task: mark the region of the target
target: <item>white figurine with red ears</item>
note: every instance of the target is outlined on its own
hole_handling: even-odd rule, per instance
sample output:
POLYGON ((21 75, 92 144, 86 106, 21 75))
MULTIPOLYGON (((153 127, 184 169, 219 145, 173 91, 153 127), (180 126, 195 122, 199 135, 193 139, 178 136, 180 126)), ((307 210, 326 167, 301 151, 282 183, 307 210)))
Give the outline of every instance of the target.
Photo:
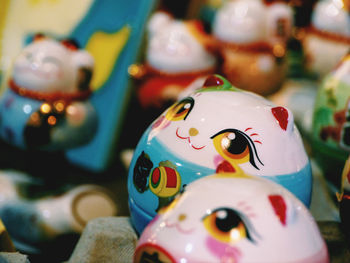
POLYGON ((202 88, 177 102, 157 118, 144 133, 135 150, 129 170, 128 185, 131 219, 138 232, 142 232, 143 227, 154 217, 159 209, 173 199, 176 194, 182 191, 185 186, 195 180, 216 172, 231 172, 240 169, 249 174, 263 176, 282 185, 292 192, 307 205, 310 204, 312 180, 310 163, 307 156, 299 133, 294 123, 293 114, 286 108, 277 106, 258 95, 235 88, 225 79, 218 75, 212 75, 206 79, 202 88))
POLYGON ((168 14, 160 11, 155 13, 150 19, 148 25, 148 43, 146 51, 145 72, 142 78, 142 82, 138 90, 138 97, 141 104, 144 108, 151 107, 160 108, 168 102, 176 101, 178 94, 196 79, 214 72, 216 67, 216 58, 212 51, 213 44, 211 37, 204 31, 201 23, 195 20, 187 21, 177 20, 168 14))
POLYGON ((163 208, 150 224, 146 227, 139 240, 134 257, 134 262, 212 262, 259 263, 263 262, 276 263, 284 262, 297 263, 330 263, 326 245, 319 231, 316 223, 305 206, 287 190, 280 186, 265 179, 246 175, 241 170, 234 173, 215 174, 200 179, 188 185, 183 193, 179 196, 167 207, 163 208))
POLYGON ((217 41, 218 45, 223 61, 221 72, 235 85, 239 88, 255 92, 262 95, 268 95, 277 91, 281 86, 287 74, 286 51, 286 43, 290 36, 293 23, 292 8, 285 3, 278 1, 270 1, 267 3, 262 0, 238 0, 236 1, 228 1, 217 11, 212 28, 213 34, 217 41))
POLYGON ((8 83, 8 87, 1 99, 0 104, 1 113, 0 134, 5 141, 21 148, 27 148, 57 150, 67 149, 87 143, 94 135, 97 128, 97 115, 93 107, 88 100, 91 94, 90 84, 94 63, 92 56, 83 50, 79 50, 76 44, 72 41, 67 40, 59 42, 41 35, 36 35, 33 42, 24 48, 14 62, 12 75, 8 83))
POLYGON ((350 48, 350 2, 345 0, 321 0, 316 3, 311 16, 311 27, 306 32, 303 42, 304 51, 307 59, 306 67, 311 71, 321 77, 322 77, 331 72, 343 56, 346 55, 350 48))

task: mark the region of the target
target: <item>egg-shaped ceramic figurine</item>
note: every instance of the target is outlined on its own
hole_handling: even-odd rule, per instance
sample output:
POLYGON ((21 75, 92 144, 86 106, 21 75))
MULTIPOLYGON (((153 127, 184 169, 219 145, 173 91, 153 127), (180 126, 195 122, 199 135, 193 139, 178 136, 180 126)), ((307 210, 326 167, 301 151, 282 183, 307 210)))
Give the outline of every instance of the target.
POLYGON ((293 22, 293 19, 291 7, 280 1, 272 1, 268 4, 261 0, 239 0, 235 1, 228 1, 217 11, 212 28, 213 34, 217 41, 223 60, 221 71, 233 84, 240 88, 258 93, 262 95, 268 95, 277 91, 281 86, 287 74, 287 65, 285 56, 286 52, 286 43, 290 35, 293 22))
POLYGON ((148 23, 148 39, 143 77, 142 82, 137 92, 139 101, 144 108, 153 107, 160 108, 166 103, 170 101, 171 103, 177 100, 177 95, 192 82, 196 79, 204 75, 214 73, 216 66, 216 58, 210 49, 213 44, 209 35, 204 31, 201 22, 194 20, 187 21, 175 19, 170 15, 160 11, 153 14, 148 23))
POLYGON ((128 184, 130 212, 132 221, 137 231, 141 232, 145 225, 155 216, 157 211, 172 200, 177 193, 181 192, 186 185, 199 178, 217 172, 230 172, 241 169, 250 174, 266 177, 281 184, 290 190, 308 206, 310 201, 312 179, 310 165, 299 133, 294 124, 292 112, 283 107, 278 107, 262 97, 252 93, 240 90, 234 87, 225 79, 218 75, 211 75, 205 82, 203 87, 173 105, 156 119, 144 133, 137 146, 129 169, 128 184))
POLYGON ((274 183, 256 176, 248 176, 241 172, 215 174, 202 178, 188 185, 184 193, 176 198, 168 207, 162 209, 150 224, 146 227, 139 240, 134 257, 134 262, 251 262, 263 262, 324 263, 329 262, 327 248, 315 221, 307 209, 297 198, 284 188, 274 183))
POLYGON ((25 47, 14 61, 11 77, 8 82, 8 86, 0 100, 0 112, 1 116, 0 127, 0 136, 9 143, 22 148, 60 150, 74 147, 88 142, 94 135, 97 128, 97 115, 94 108, 88 99, 91 94, 90 83, 94 62, 92 56, 85 51, 79 49, 72 40, 57 41, 38 34, 29 45, 25 47))
POLYGON ((346 160, 350 152, 350 91, 350 53, 339 62, 337 67, 324 78, 318 92, 314 107, 312 130, 313 150, 313 154, 321 167, 325 174, 326 178, 338 186, 340 185, 340 174, 346 160))
POLYGON ((306 68, 321 77, 330 72, 337 64, 342 57, 350 50, 350 8, 349 1, 341 0, 320 0, 315 5, 311 17, 311 26, 306 32, 305 38, 302 41, 307 60, 306 68))

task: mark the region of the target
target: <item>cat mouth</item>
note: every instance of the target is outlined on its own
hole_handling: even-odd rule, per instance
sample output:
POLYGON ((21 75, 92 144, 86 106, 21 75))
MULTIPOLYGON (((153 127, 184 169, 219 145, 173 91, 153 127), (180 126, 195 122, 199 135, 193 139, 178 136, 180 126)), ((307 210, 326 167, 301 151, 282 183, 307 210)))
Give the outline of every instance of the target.
POLYGON ((61 77, 61 72, 46 72, 42 70, 35 68, 33 68, 33 66, 26 67, 22 66, 15 66, 15 71, 16 69, 17 74, 24 74, 22 73, 30 74, 42 79, 48 79, 54 77, 58 78, 61 77))
POLYGON ((193 228, 189 229, 185 229, 181 227, 179 223, 171 223, 167 221, 165 221, 165 223, 166 227, 170 228, 174 228, 175 227, 180 233, 188 235, 192 233, 195 229, 193 228))
POLYGON ((203 149, 206 145, 198 147, 193 145, 191 141, 191 140, 190 136, 185 137, 180 135, 179 134, 179 128, 177 128, 176 132, 176 136, 181 139, 183 140, 187 140, 187 141, 193 149, 198 150, 199 150, 203 149))

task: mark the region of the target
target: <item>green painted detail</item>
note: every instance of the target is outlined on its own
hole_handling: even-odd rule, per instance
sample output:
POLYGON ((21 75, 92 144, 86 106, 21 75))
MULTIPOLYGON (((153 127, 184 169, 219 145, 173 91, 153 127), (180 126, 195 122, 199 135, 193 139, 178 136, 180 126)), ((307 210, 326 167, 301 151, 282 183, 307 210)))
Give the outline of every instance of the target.
POLYGON ((197 90, 196 92, 202 92, 219 91, 232 91, 241 92, 242 90, 234 86, 225 78, 220 75, 216 74, 214 76, 222 80, 223 82, 223 84, 222 85, 209 87, 207 86, 197 90))

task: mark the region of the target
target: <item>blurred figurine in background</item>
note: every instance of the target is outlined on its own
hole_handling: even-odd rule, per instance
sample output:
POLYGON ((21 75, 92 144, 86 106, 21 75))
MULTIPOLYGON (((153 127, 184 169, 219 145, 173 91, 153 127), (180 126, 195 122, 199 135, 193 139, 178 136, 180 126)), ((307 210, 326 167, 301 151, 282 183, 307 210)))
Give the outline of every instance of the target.
MULTIPOLYGON (((81 233, 88 221, 96 217, 115 216, 118 211, 115 201, 115 197, 105 188, 97 185, 85 184, 73 187, 64 192, 56 190, 56 194, 50 194, 37 191, 45 182, 39 178, 35 178, 22 172, 11 170, 4 170, 0 172, 0 216, 7 228, 16 247, 17 248, 28 253, 33 253, 44 248, 48 243, 62 236, 81 233), (33 197, 33 190, 38 197, 33 197)), ((0 239, 1 237, 1 223, 0 225, 0 239)))
POLYGON ((276 1, 270 1, 267 3, 261 0, 238 0, 225 2, 223 6, 218 9, 212 27, 212 32, 218 43, 218 47, 221 53, 223 61, 221 72, 236 86, 242 89, 255 92, 261 95, 268 95, 277 91, 281 86, 287 74, 286 47, 287 42, 290 37, 293 23, 293 15, 291 7, 284 2, 276 1))
POLYGON ((83 145, 94 137, 97 127, 97 116, 95 110, 88 100, 91 94, 90 83, 93 71, 94 61, 91 55, 84 50, 80 50, 74 42, 69 40, 57 41, 39 34, 34 37, 33 42, 26 46, 14 61, 12 75, 8 82, 8 87, 0 100, 0 112, 1 116, 0 127, 0 136, 7 142, 23 149, 63 150, 83 145))
MULTIPOLYGON (((96 112, 89 99, 92 92, 90 82, 93 73, 94 61, 93 57, 84 50, 80 50, 75 42, 71 40, 58 41, 38 34, 29 45, 25 47, 14 61, 11 77, 8 82, 8 86, 0 99, 0 135, 4 141, 30 153, 36 150, 49 150, 53 157, 55 153, 85 144, 93 138, 97 129, 98 120, 96 112)), ((27 174, 7 170, 0 172, 0 216, 14 241, 16 246, 29 253, 36 251, 45 243, 63 235, 81 232, 85 225, 90 219, 101 216, 110 216, 115 215, 117 211, 115 201, 105 188, 95 185, 78 184, 79 180, 75 181, 62 173, 62 163, 38 161, 47 171, 43 174, 31 173, 27 174), (28 191, 33 188, 37 191, 28 191)))
POLYGON ((179 93, 194 81, 199 78, 215 72, 216 66, 216 56, 212 53, 213 43, 211 37, 205 32, 200 21, 192 20, 188 21, 176 20, 170 15, 161 11, 157 11, 150 19, 148 23, 148 41, 146 51, 145 65, 140 67, 135 71, 131 70, 133 77, 140 78, 141 83, 137 90, 138 99, 144 109, 151 108, 158 109, 157 116, 167 107, 177 100, 179 93))
POLYGON ((340 178, 341 170, 350 152, 350 53, 341 59, 336 68, 324 77, 318 92, 314 107, 312 128, 313 154, 317 162, 323 171, 327 179, 331 181, 334 185, 339 186, 341 181, 340 178))
POLYGON ((321 0, 316 3, 313 10, 311 18, 311 25, 306 32, 305 36, 302 41, 306 58, 306 68, 313 73, 315 73, 318 77, 322 77, 334 68, 342 57, 347 53, 350 48, 350 1, 346 0, 321 0))

